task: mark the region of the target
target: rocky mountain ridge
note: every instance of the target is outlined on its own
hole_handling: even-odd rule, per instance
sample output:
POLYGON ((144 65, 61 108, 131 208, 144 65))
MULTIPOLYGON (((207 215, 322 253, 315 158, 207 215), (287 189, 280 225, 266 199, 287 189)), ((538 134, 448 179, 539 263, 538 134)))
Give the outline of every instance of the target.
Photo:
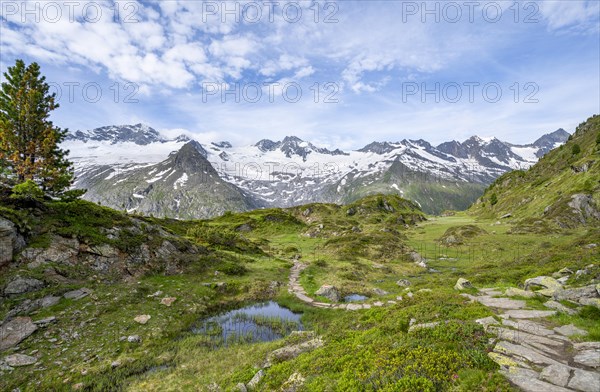
POLYGON ((134 126, 106 127, 70 135, 65 145, 75 163, 77 178, 76 187, 88 189, 87 199, 116 208, 156 215, 183 218, 205 218, 221 214, 227 210, 238 211, 263 207, 286 207, 313 202, 347 203, 366 195, 378 193, 398 194, 419 203, 426 212, 438 213, 445 209, 465 209, 476 199, 487 185, 506 172, 531 166, 544 151, 566 139, 566 132, 559 130, 547 135, 528 145, 515 145, 498 140, 473 137, 461 143, 454 141, 434 146, 423 140, 403 140, 399 142, 374 142, 356 151, 331 150, 318 147, 295 136, 289 136, 279 141, 264 139, 254 145, 239 147, 225 141, 212 143, 205 146, 184 136, 168 140, 152 128, 139 124, 134 126), (170 159, 176 152, 191 143, 202 157, 186 171, 180 167, 170 167, 178 161, 170 159), (207 187, 198 187, 198 181, 183 181, 198 171, 197 166, 207 169, 198 174, 210 176, 218 186, 209 192, 207 187), (164 172, 170 174, 152 179, 149 174, 164 172), (151 202, 147 200, 151 193, 161 196, 151 202), (139 153, 130 153, 134 146, 139 153), (193 203, 181 202, 193 198, 193 203))

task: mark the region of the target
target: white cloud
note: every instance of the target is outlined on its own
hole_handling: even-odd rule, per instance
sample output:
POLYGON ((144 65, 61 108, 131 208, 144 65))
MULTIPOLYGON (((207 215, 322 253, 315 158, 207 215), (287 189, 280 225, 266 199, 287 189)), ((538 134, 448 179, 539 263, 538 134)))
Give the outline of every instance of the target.
POLYGON ((597 33, 599 28, 598 24, 598 20, 600 13, 600 3, 596 0, 572 0, 568 1, 542 1, 538 2, 540 11, 542 16, 547 22, 550 29, 557 30, 566 28, 573 31, 579 31, 597 33))

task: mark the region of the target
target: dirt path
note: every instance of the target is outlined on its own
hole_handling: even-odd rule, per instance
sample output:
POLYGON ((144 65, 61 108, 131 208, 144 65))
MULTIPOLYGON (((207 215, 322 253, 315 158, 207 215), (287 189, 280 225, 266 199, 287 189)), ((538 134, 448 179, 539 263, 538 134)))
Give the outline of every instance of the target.
POLYGON ((395 304, 398 302, 390 300, 386 302, 378 301, 369 304, 365 303, 330 304, 328 303, 319 302, 308 296, 306 292, 299 282, 300 274, 307 266, 307 265, 299 261, 294 261, 294 264, 291 270, 289 278, 288 291, 296 296, 301 301, 309 305, 320 308, 351 310, 369 309, 372 307, 379 307, 384 306, 387 304, 395 304))

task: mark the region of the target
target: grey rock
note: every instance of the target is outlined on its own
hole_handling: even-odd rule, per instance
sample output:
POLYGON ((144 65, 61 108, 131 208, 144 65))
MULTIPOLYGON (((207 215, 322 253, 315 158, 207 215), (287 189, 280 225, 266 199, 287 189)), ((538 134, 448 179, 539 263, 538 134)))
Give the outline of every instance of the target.
POLYGON ((363 309, 363 306, 360 304, 354 304, 350 303, 350 304, 345 305, 345 309, 350 310, 358 310, 363 309))
POLYGON ((580 329, 576 327, 572 324, 568 324, 570 325, 565 325, 560 327, 556 327, 555 326, 554 331, 564 336, 568 336, 568 337, 576 335, 586 336, 588 333, 587 331, 580 329))
POLYGON ((43 308, 49 307, 54 305, 58 303, 60 301, 60 297, 52 296, 47 296, 40 299, 40 306, 43 308))
POLYGON ((13 222, 0 217, 0 267, 4 266, 12 261, 16 244, 18 233, 15 226, 13 222))
POLYGON ((380 296, 384 296, 389 294, 388 292, 379 288, 373 288, 372 291, 375 294, 380 296))
POLYGON ((569 275, 572 275, 574 272, 570 269, 566 267, 563 268, 555 273, 557 276, 558 277, 569 275))
POLYGON ((518 296, 528 298, 532 298, 536 296, 536 294, 532 292, 517 288, 512 288, 512 287, 505 290, 505 295, 511 297, 518 296))
POLYGON ((296 372, 294 372, 282 386, 281 389, 282 392, 296 392, 301 388, 305 381, 305 379, 300 373, 296 372))
POLYGON ((581 343, 576 343, 573 345, 576 350, 579 351, 591 350, 595 349, 600 351, 600 342, 583 342, 581 343))
POLYGON ((594 368, 600 368, 600 349, 591 349, 589 350, 580 351, 577 355, 575 355, 573 359, 576 363, 580 364, 594 368))
POLYGON ((600 373, 583 370, 579 369, 575 369, 572 377, 568 384, 568 387, 579 391, 588 392, 598 392, 600 389, 600 373))
POLYGON ((583 298, 599 298, 600 296, 596 289, 596 285, 592 284, 584 287, 562 290, 555 292, 554 297, 557 300, 568 300, 577 302, 583 298))
POLYGON ((566 387, 569 381, 571 370, 571 368, 567 366, 559 364, 555 364, 544 368, 540 375, 540 379, 562 387, 566 387))
POLYGON ((22 302, 7 312, 4 319, 0 324, 5 321, 11 320, 11 319, 20 314, 25 315, 30 313, 40 308, 41 300, 33 300, 27 299, 22 302))
POLYGON ((248 390, 245 384, 241 383, 238 383, 236 386, 237 391, 240 392, 247 392, 248 390))
POLYGON ((14 368, 9 366, 4 362, 1 359, 0 362, 0 376, 1 376, 3 371, 8 371, 10 372, 14 370, 14 368))
POLYGON ((49 248, 28 248, 23 251, 20 256, 21 261, 25 263, 33 263, 38 266, 48 262, 72 264, 73 258, 78 255, 80 245, 78 239, 66 238, 58 236, 52 236, 49 248))
POLYGON ((134 321, 142 325, 145 325, 151 319, 151 315, 139 315, 134 318, 134 321))
POLYGON ((554 301, 551 300, 544 303, 544 306, 548 308, 553 309, 561 313, 564 313, 569 315, 573 315, 577 313, 577 311, 573 309, 567 307, 558 302, 554 301))
POLYGON ((528 347, 521 345, 512 343, 505 341, 501 341, 494 346, 494 351, 511 357, 515 356, 523 359, 533 363, 537 365, 545 365, 560 364, 559 362, 549 357, 545 354, 533 348, 528 347))
POLYGON ((487 296, 476 296, 472 297, 475 301, 479 302, 484 305, 490 307, 502 309, 523 309, 526 305, 525 301, 520 300, 516 300, 505 298, 495 298, 487 296))
POLYGON ((323 296, 333 302, 339 302, 340 298, 340 294, 338 290, 334 286, 330 285, 322 285, 315 293, 315 295, 323 296))
POLYGON ((397 285, 401 287, 407 287, 411 286, 411 282, 409 280, 405 279, 401 279, 396 282, 397 285))
POLYGON ((127 337, 127 341, 130 343, 141 343, 141 337, 138 335, 131 335, 127 337))
POLYGON ((10 281, 7 285, 4 290, 4 294, 9 296, 12 295, 17 295, 40 290, 44 287, 44 283, 39 280, 31 278, 25 278, 18 276, 16 278, 10 281))
POLYGON ((29 317, 17 317, 0 326, 0 351, 2 351, 15 346, 35 332, 38 328, 29 317))
POLYGON ((170 241, 164 240, 161 245, 155 252, 156 256, 160 258, 167 259, 168 259, 179 253, 176 247, 170 241))
POLYGON ((32 365, 37 363, 37 358, 30 356, 22 354, 13 354, 4 358, 4 362, 9 366, 14 367, 19 367, 32 365))
POLYGON ((63 297, 67 299, 78 300, 83 298, 86 297, 92 293, 92 290, 87 288, 82 288, 76 290, 70 291, 64 294, 63 297))
POLYGON ((592 196, 587 194, 575 194, 571 196, 571 200, 567 205, 572 208, 573 214, 573 218, 576 218, 580 223, 585 224, 589 221, 594 220, 600 220, 600 212, 597 207, 592 196))
POLYGON ((549 346, 554 348, 558 348, 563 346, 562 342, 551 339, 547 337, 536 335, 528 332, 493 326, 489 326, 488 331, 497 335, 500 339, 509 341, 515 343, 524 344, 524 343, 532 345, 548 352, 553 352, 553 349, 547 350, 545 349, 549 346))
POLYGON ((579 304, 583 305, 592 306, 593 306, 600 309, 600 298, 582 298, 579 300, 579 304))
POLYGON ((57 320, 55 316, 51 316, 40 320, 35 321, 34 324, 40 327, 45 327, 50 324, 57 321, 55 320, 57 320))
POLYGON ((459 278, 456 283, 454 287, 454 289, 459 290, 464 290, 470 288, 474 287, 473 286, 469 280, 463 278, 459 278))
POLYGON ((532 288, 541 288, 543 289, 538 291, 540 294, 551 297, 555 292, 563 289, 563 286, 555 279, 551 277, 545 276, 538 276, 538 277, 527 279, 525 282, 525 290, 528 290, 532 288))
POLYGON ((480 324, 484 327, 485 331, 491 325, 497 325, 500 323, 492 316, 490 316, 488 317, 475 320, 476 323, 480 324))
POLYGON ((248 390, 254 390, 258 385, 264 377, 265 373, 264 369, 260 369, 253 377, 248 383, 247 386, 248 390))
POLYGON ((311 351, 324 345, 324 341, 320 338, 316 338, 298 344, 296 345, 288 346, 275 350, 267 355, 267 363, 276 363, 285 361, 296 358, 298 356, 303 353, 311 351))
POLYGON ((515 321, 508 319, 503 319, 502 322, 503 325, 508 326, 517 330, 529 333, 540 336, 549 336, 554 334, 554 331, 546 328, 542 325, 534 322, 530 320, 526 319, 515 321))
POLYGON ((516 319, 524 319, 539 318, 548 317, 556 314, 556 311, 529 310, 509 310, 499 317, 506 317, 516 319))
POLYGON ((509 367, 507 370, 503 369, 501 371, 509 380, 520 388, 523 392, 567 392, 571 390, 554 385, 538 379, 538 373, 532 370, 513 367, 509 367))

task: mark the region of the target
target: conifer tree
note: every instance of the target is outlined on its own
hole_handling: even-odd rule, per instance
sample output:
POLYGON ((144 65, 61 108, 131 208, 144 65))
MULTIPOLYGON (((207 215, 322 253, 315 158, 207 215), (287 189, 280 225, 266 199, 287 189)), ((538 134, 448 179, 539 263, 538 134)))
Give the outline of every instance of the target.
POLYGON ((6 82, 2 84, 0 91, 0 177, 3 182, 13 185, 23 183, 28 180, 32 180, 45 192, 51 195, 59 195, 74 182, 72 164, 66 158, 68 151, 62 150, 59 146, 66 136, 67 131, 55 126, 49 119, 51 112, 60 106, 55 101, 56 94, 50 94, 49 85, 41 74, 39 65, 35 62, 27 66, 22 60, 17 60, 15 65, 9 68, 4 74, 6 82))

